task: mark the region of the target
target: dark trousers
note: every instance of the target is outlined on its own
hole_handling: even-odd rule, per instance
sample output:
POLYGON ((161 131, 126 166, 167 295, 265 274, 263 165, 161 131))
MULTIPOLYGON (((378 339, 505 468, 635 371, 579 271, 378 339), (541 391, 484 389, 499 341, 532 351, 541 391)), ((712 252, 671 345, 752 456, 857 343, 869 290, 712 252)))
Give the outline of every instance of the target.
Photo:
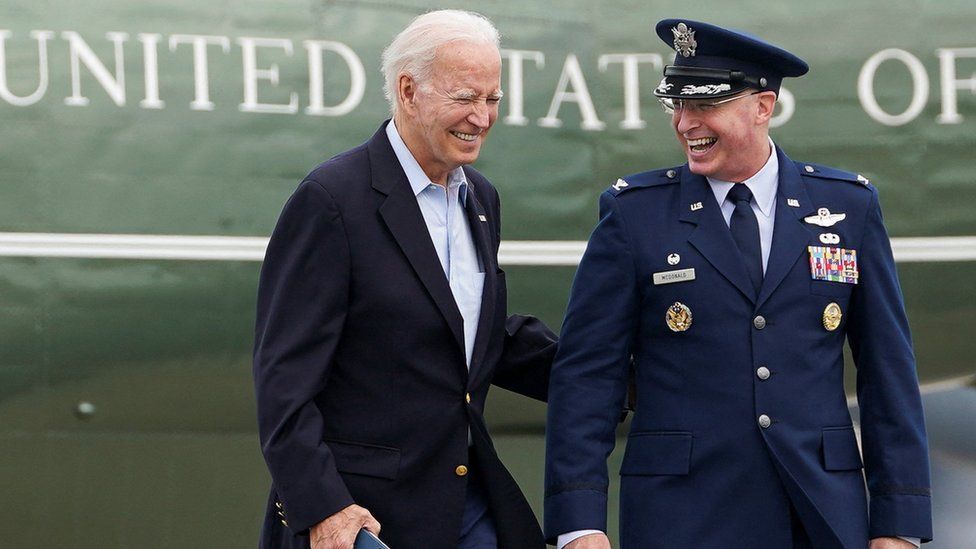
POLYGON ((497 549, 496 527, 490 511, 490 507, 478 466, 473 452, 469 452, 469 468, 467 489, 461 529, 458 541, 458 549, 497 549))

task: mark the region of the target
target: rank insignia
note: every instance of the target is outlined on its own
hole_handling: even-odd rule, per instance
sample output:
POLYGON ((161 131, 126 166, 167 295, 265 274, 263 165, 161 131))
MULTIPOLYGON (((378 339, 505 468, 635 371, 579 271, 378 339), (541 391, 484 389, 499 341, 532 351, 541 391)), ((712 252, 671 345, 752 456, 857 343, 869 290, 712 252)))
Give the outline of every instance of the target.
POLYGON ((809 246, 811 275, 813 280, 820 280, 856 284, 858 280, 858 274, 856 250, 835 247, 809 246))
POLYGON ((668 308, 666 315, 666 322, 670 330, 677 332, 682 332, 687 330, 691 327, 692 321, 692 312, 687 306, 679 302, 676 302, 668 308))
POLYGON ((835 331, 840 325, 843 314, 839 305, 835 302, 831 302, 826 307, 823 313, 822 320, 824 328, 828 331, 835 331))
POLYGON ((830 227, 843 220, 846 218, 846 214, 842 213, 832 214, 828 208, 819 208, 816 215, 804 217, 804 222, 822 227, 830 227))

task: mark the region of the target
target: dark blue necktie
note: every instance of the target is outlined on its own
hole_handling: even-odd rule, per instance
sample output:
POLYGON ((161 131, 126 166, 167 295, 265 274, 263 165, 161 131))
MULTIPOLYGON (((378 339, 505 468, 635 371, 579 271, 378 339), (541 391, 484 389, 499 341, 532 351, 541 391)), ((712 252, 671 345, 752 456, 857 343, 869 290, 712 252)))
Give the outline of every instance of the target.
POLYGON ((757 296, 763 277, 760 233, 757 219, 751 207, 752 192, 745 184, 735 183, 726 198, 733 203, 735 207, 730 220, 730 229, 734 240, 745 264, 757 296))

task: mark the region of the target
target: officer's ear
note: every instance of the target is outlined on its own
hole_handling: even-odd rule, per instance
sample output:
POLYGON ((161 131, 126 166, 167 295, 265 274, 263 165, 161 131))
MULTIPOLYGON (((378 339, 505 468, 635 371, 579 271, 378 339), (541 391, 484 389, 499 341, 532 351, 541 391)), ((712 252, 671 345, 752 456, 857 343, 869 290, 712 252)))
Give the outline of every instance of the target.
POLYGON ((775 92, 769 91, 764 91, 757 94, 758 98, 757 105, 757 117, 756 121, 758 125, 768 124, 773 115, 777 96, 775 92))

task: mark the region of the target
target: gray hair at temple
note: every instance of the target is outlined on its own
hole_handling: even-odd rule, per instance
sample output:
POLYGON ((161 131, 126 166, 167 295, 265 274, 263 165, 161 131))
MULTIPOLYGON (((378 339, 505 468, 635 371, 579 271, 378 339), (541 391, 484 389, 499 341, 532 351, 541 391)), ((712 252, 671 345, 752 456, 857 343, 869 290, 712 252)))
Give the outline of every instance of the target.
POLYGON ((397 107, 398 80, 401 74, 408 74, 421 88, 428 84, 437 50, 443 45, 458 41, 480 44, 489 44, 498 48, 500 44, 499 32, 487 18, 477 13, 459 10, 439 10, 426 13, 417 17, 402 31, 393 40, 383 51, 381 69, 384 79, 384 93, 389 103, 391 114, 395 114, 397 107))

